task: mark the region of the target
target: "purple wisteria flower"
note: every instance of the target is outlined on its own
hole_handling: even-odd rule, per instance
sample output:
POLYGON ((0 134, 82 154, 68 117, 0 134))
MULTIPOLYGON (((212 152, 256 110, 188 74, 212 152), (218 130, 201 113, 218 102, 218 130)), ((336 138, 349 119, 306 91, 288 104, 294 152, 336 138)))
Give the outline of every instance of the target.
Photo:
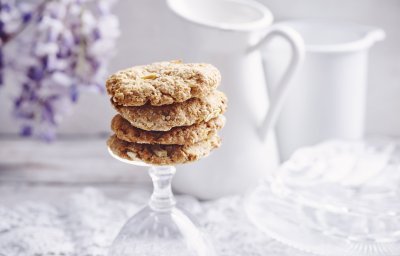
POLYGON ((16 1, 12 0, 2 0, 0 3, 0 87, 4 82, 4 76, 3 72, 5 67, 4 54, 3 49, 6 44, 18 34, 31 19, 31 6, 27 3, 16 4, 16 1))
POLYGON ((47 0, 36 6, 21 5, 18 1, 7 0, 8 6, 0 10, 0 34, 2 42, 0 54, 3 58, 0 62, 0 72, 6 70, 13 74, 16 81, 20 88, 20 92, 14 102, 14 114, 21 124, 21 134, 26 136, 37 135, 46 140, 52 140, 55 136, 55 128, 60 122, 65 114, 69 112, 71 103, 77 102, 80 89, 86 89, 100 92, 104 92, 104 82, 108 61, 115 48, 115 42, 119 34, 119 27, 118 20, 110 11, 113 1, 107 0, 47 0), (14 45, 8 54, 3 51, 5 43, 14 45), (19 32, 18 38, 14 35, 19 32), (15 21, 10 21, 12 16, 15 21), (10 41, 11 36, 14 40, 10 41))

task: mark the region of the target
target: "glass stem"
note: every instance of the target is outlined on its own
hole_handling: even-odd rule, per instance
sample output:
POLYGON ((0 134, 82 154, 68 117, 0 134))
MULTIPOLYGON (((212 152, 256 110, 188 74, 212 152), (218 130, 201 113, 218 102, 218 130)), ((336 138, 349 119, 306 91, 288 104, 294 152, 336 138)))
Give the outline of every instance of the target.
POLYGON ((172 192, 171 185, 173 177, 177 169, 173 166, 152 166, 149 170, 150 175, 153 183, 154 190, 150 200, 149 205, 153 210, 158 211, 168 211, 175 207, 176 201, 172 192))

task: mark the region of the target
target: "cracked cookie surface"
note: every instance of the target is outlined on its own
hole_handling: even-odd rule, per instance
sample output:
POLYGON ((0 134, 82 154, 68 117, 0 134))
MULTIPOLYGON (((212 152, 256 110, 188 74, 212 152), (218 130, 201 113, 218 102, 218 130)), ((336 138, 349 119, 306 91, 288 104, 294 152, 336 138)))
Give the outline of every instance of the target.
POLYGON ((219 137, 215 135, 210 138, 191 145, 170 145, 148 144, 141 144, 124 141, 119 139, 116 135, 112 135, 108 140, 107 143, 111 151, 118 156, 125 159, 135 161, 141 161, 153 165, 173 165, 186 163, 195 161, 208 155, 210 151, 220 146, 221 142, 219 137))
POLYGON ((148 131, 137 128, 131 125, 129 121, 125 120, 122 116, 118 114, 112 119, 111 128, 118 138, 125 141, 143 144, 172 144, 183 145, 194 144, 200 141, 205 140, 211 137, 225 125, 225 117, 221 115, 206 122, 202 122, 189 126, 175 127, 168 131, 148 131))
POLYGON ((160 62, 147 65, 137 66, 119 71, 112 75, 107 79, 106 86, 107 91, 115 105, 128 106, 141 106, 147 104, 155 106, 167 105, 178 102, 183 102, 194 97, 201 98, 211 93, 219 84, 221 80, 221 75, 217 68, 210 64, 200 63, 184 63, 177 61, 160 62))
POLYGON ((123 118, 127 120, 135 127, 148 131, 167 131, 178 126, 189 126, 201 122, 207 122, 225 112, 227 105, 227 97, 221 92, 216 90, 204 98, 192 98, 184 102, 161 106, 146 105, 138 107, 129 107, 113 104, 114 108, 120 113, 123 118))

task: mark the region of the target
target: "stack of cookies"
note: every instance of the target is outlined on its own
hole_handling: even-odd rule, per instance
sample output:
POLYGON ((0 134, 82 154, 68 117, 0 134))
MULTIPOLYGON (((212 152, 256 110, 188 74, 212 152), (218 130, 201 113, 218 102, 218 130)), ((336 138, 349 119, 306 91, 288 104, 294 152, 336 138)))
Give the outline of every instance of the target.
POLYGON ((109 77, 106 84, 108 94, 111 96, 111 102, 118 113, 112 120, 111 128, 114 133, 108 140, 108 146, 113 153, 128 160, 139 161, 154 165, 175 165, 195 161, 209 154, 211 150, 220 146, 220 139, 216 133, 224 126, 225 119, 222 115, 226 109, 227 100, 225 95, 216 89, 220 83, 221 77, 219 71, 213 66, 209 64, 197 63, 185 64, 179 61, 154 63, 142 66, 138 66, 117 72, 109 77))

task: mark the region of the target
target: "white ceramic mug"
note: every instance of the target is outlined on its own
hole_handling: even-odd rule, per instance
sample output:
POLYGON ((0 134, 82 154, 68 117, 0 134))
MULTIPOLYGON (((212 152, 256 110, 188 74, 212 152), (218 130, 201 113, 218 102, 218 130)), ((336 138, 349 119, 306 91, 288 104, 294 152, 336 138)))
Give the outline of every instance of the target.
POLYGON ((302 61, 303 53, 303 43, 301 37, 293 30, 285 26, 272 26, 273 17, 270 11, 264 6, 255 1, 249 0, 167 0, 169 8, 186 22, 188 27, 187 40, 192 47, 191 56, 186 61, 206 62, 213 63, 222 73, 222 83, 219 89, 225 92, 228 98, 227 124, 220 133, 223 143, 221 148, 213 152, 210 156, 195 163, 179 166, 173 185, 177 191, 193 195, 203 199, 217 198, 224 195, 243 192, 277 166, 278 158, 274 135, 268 132, 275 122, 278 114, 289 88, 289 81, 302 61), (292 57, 287 69, 273 92, 268 92, 265 81, 265 75, 259 48, 275 37, 280 37, 286 40, 291 46, 292 57))

